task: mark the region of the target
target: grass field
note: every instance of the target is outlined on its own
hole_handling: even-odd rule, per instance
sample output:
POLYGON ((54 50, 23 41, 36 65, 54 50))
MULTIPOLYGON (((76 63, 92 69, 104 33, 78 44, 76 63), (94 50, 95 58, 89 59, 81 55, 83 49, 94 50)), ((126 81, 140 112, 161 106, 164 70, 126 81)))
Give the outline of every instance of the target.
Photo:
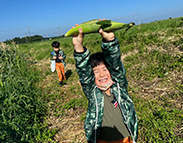
MULTIPOLYGON (((179 143, 183 141, 183 17, 178 18, 163 20, 144 24, 140 24, 133 27, 123 36, 124 30, 115 31, 115 36, 120 40, 121 58, 127 71, 128 87, 128 91, 133 100, 138 117, 139 123, 139 136, 138 143, 151 142, 164 143, 171 142, 179 143)), ((32 94, 25 94, 26 97, 19 101, 19 94, 16 93, 17 101, 22 102, 21 107, 28 107, 27 98, 35 98, 36 103, 33 103, 35 108, 41 110, 39 112, 32 110, 34 117, 31 121, 31 126, 36 126, 33 122, 38 119, 36 123, 39 131, 30 130, 27 127, 24 133, 24 142, 27 134, 31 135, 26 139, 33 143, 35 139, 38 142, 86 142, 84 131, 84 121, 87 108, 87 100, 83 94, 75 67, 75 61, 73 55, 74 48, 72 44, 72 37, 64 38, 54 39, 61 43, 61 49, 66 53, 66 75, 67 79, 63 86, 60 87, 56 71, 53 74, 50 69, 50 54, 52 50, 51 44, 53 40, 18 45, 20 54, 20 61, 28 60, 28 63, 23 64, 21 70, 23 73, 23 67, 28 66, 26 72, 31 69, 27 74, 14 75, 15 77, 24 75, 22 79, 25 83, 20 86, 23 87, 17 90, 22 90, 21 96, 26 91, 32 94), (25 81, 33 82, 29 91, 28 86, 25 81), (34 105, 40 105, 40 108, 34 105), (32 137, 31 141, 29 137, 32 137), (34 79, 34 81, 29 80, 34 79), (31 132, 36 132, 37 134, 31 132)), ((5 103, 10 103, 10 97, 14 100, 14 95, 13 91, 16 87, 18 79, 11 78, 10 81, 15 81, 10 85, 12 88, 10 96, 1 96, 1 103, 3 103, 1 107, 1 124, 8 129, 11 128, 18 140, 23 133, 17 131, 14 125, 14 119, 18 122, 23 122, 19 126, 25 123, 30 124, 25 121, 21 121, 21 117, 17 118, 12 112, 16 112, 17 109, 11 111, 9 110, 10 105, 5 103), (7 110, 7 113, 14 115, 8 123, 4 124, 4 110, 7 110)), ((84 45, 93 53, 100 51, 102 37, 98 34, 85 34, 84 45)), ((0 132, 1 138, 1 142, 5 142, 9 132, 0 132)), ((0 83, 4 93, 9 91, 4 89, 6 84, 2 77, 0 83)), ((11 74, 7 72, 7 76, 10 76, 11 74)), ((3 71, 1 66, 1 76, 3 71)), ((10 69, 11 63, 7 68, 10 69)), ((16 64, 20 63, 16 61, 16 64)), ((1 65, 4 65, 2 61, 1 65)))

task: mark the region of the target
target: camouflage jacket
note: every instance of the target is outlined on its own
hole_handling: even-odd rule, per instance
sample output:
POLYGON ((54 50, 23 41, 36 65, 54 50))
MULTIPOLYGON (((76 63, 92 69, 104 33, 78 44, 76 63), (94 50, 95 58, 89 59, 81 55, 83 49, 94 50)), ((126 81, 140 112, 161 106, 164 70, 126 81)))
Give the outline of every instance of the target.
MULTIPOLYGON (((64 52, 61 50, 59 50, 59 52, 61 56, 62 58, 63 56, 63 60, 60 61, 62 62, 65 68, 66 65, 65 60, 66 56, 64 52)), ((51 60, 53 60, 53 56, 56 56, 56 52, 54 50, 51 52, 50 59, 51 60)))
MULTIPOLYGON (((111 94, 113 94, 116 98, 118 102, 118 104, 121 110, 124 122, 129 130, 134 142, 137 141, 138 135, 138 122, 137 117, 131 97, 128 95, 127 88, 128 83, 125 74, 126 72, 124 67, 121 61, 121 57, 119 45, 119 41, 116 37, 115 40, 109 42, 103 41, 102 42, 102 50, 105 55, 105 59, 110 66, 109 69, 112 79, 114 83, 111 87, 111 94)), ((98 88, 97 88, 95 83, 94 74, 91 66, 89 60, 90 53, 89 50, 85 49, 86 50, 82 53, 78 53, 74 52, 74 56, 76 61, 76 68, 78 72, 83 91, 87 98, 89 102, 88 103, 88 108, 85 121, 85 132, 87 140, 90 141, 95 142, 97 137, 98 136, 100 132, 99 127, 101 127, 102 123, 103 116, 104 98, 102 91, 98 88)))

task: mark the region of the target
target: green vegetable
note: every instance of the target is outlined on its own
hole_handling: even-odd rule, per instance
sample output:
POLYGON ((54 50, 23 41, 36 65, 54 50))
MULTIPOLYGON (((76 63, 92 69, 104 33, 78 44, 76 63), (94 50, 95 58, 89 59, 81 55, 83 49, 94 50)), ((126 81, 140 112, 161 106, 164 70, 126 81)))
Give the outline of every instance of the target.
POLYGON ((135 24, 133 23, 128 24, 117 22, 116 22, 109 20, 100 20, 94 19, 96 20, 91 20, 87 22, 85 22, 69 30, 65 35, 66 37, 74 35, 74 34, 78 34, 79 32, 79 27, 81 27, 83 31, 84 34, 94 33, 98 33, 98 31, 100 27, 105 31, 112 31, 124 28, 127 28, 126 31, 135 24))

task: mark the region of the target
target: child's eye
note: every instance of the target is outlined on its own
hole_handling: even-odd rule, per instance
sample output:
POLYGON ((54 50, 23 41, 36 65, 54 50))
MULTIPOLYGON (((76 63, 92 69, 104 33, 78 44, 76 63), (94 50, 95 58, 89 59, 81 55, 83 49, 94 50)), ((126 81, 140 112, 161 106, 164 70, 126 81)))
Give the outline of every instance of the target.
POLYGON ((107 68, 104 68, 103 71, 107 71, 107 68))
POLYGON ((100 73, 99 72, 99 70, 93 70, 94 74, 100 73))
POLYGON ((94 74, 99 73, 98 71, 94 71, 94 74))

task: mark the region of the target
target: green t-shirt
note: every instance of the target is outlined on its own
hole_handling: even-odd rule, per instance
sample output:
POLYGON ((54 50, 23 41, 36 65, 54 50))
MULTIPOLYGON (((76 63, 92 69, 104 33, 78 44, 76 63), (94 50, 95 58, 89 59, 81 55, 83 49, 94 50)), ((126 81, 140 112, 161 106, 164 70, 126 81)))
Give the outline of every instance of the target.
POLYGON ((130 136, 129 132, 126 126, 123 121, 121 111, 118 105, 115 109, 114 103, 114 99, 113 95, 110 96, 103 92, 104 96, 104 105, 103 120, 101 130, 101 132, 98 138, 99 139, 105 141, 117 141, 126 137, 130 136))

